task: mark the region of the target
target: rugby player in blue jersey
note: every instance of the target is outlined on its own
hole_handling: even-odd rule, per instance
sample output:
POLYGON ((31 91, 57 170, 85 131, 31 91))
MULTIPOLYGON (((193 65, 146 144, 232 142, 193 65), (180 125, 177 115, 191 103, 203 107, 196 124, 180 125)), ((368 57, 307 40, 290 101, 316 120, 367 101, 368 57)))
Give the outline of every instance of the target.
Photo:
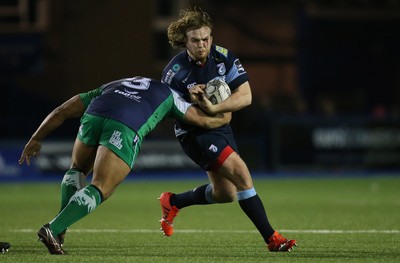
MULTIPOLYGON (((250 173, 245 163, 240 156, 230 124, 213 129, 206 129, 192 126, 177 119, 175 126, 175 133, 183 149, 192 160, 207 172, 210 183, 202 185, 183 193, 175 194, 171 192, 163 192, 159 198, 162 210, 161 228, 166 236, 171 236, 173 232, 173 220, 181 209, 188 206, 232 202, 237 198, 241 208, 251 220, 262 236, 268 247, 269 251, 290 251, 296 244, 296 240, 288 240, 275 231, 269 222, 262 202, 255 190, 250 173)), ((229 98, 211 109, 202 108, 210 113, 224 113, 237 111, 251 104, 252 96, 247 73, 237 57, 231 52, 225 48, 212 44, 212 23, 208 14, 200 9, 190 9, 181 11, 181 19, 171 23, 168 29, 169 42, 173 48, 185 48, 185 50, 174 57, 163 70, 162 81, 178 92, 185 100, 203 105, 200 94, 207 82, 217 77, 222 78, 229 84, 232 94, 229 98)))
MULTIPOLYGON (((167 86, 159 81, 141 77, 134 77, 114 81, 88 92, 76 95, 55 109, 46 117, 25 146, 19 161, 20 165, 26 162, 29 166, 31 158, 39 153, 43 139, 62 124, 69 118, 81 117, 79 130, 73 148, 70 168, 66 173, 61 184, 61 209, 54 219, 40 228, 38 232, 38 237, 48 249, 51 254, 65 254, 62 246, 65 232, 68 227, 93 211, 103 202, 110 197, 116 188, 130 172, 133 167, 144 137, 155 128, 157 124, 167 117, 176 118, 183 121, 206 128, 214 128, 228 123, 231 117, 231 113, 207 116, 201 109, 186 102, 167 86), (84 179, 91 171, 93 175, 90 185, 85 186, 84 179)), ((209 107, 214 108, 210 101, 205 100, 209 107)))

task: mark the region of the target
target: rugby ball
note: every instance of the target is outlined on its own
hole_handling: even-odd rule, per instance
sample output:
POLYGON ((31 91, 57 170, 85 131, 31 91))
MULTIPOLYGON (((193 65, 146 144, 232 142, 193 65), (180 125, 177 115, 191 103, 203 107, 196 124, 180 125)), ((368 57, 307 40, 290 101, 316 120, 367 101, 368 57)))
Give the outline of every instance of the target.
POLYGON ((212 104, 217 104, 221 102, 226 100, 231 94, 231 91, 228 84, 224 81, 221 79, 218 78, 210 80, 206 85, 205 92, 206 97, 209 99, 212 104))

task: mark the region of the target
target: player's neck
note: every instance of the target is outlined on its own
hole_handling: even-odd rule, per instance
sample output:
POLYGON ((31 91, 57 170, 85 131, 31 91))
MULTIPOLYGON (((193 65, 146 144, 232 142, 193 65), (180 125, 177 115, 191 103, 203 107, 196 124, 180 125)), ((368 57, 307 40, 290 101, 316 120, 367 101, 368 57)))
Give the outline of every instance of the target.
POLYGON ((196 59, 191 53, 187 51, 187 53, 191 61, 197 65, 202 67, 203 66, 206 64, 207 60, 207 58, 206 58, 203 60, 196 60, 196 59))

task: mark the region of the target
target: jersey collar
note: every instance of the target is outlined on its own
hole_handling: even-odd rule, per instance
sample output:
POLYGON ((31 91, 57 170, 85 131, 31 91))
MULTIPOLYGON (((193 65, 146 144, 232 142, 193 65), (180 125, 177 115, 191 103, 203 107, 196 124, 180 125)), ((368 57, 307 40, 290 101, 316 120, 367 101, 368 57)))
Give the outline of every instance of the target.
POLYGON ((207 57, 207 61, 203 64, 202 64, 199 62, 192 59, 188 53, 187 49, 186 51, 186 56, 189 62, 200 67, 204 67, 206 63, 207 63, 211 56, 211 52, 209 53, 207 57))

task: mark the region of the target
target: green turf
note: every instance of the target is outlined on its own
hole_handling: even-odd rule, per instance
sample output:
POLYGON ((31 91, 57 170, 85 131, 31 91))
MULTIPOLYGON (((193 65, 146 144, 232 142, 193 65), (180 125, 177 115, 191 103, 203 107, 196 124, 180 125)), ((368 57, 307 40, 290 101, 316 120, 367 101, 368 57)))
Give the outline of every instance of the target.
POLYGON ((176 233, 171 238, 163 237, 159 229, 158 221, 161 214, 157 198, 162 191, 184 191, 205 182, 195 181, 127 181, 120 185, 113 197, 103 204, 93 213, 71 227, 67 235, 64 248, 69 254, 65 256, 50 255, 43 245, 37 241, 36 233, 39 227, 53 218, 59 207, 59 185, 52 183, 22 184, 0 184, 0 241, 7 241, 13 244, 9 252, 0 256, 0 262, 46 262, 50 261, 65 262, 168 262, 400 262, 400 178, 369 177, 352 179, 269 179, 265 180, 257 179, 255 183, 257 192, 263 200, 272 225, 286 236, 298 240, 298 247, 291 253, 272 253, 268 252, 261 238, 245 215, 241 211, 237 203, 191 207, 183 209, 175 221, 176 233))

